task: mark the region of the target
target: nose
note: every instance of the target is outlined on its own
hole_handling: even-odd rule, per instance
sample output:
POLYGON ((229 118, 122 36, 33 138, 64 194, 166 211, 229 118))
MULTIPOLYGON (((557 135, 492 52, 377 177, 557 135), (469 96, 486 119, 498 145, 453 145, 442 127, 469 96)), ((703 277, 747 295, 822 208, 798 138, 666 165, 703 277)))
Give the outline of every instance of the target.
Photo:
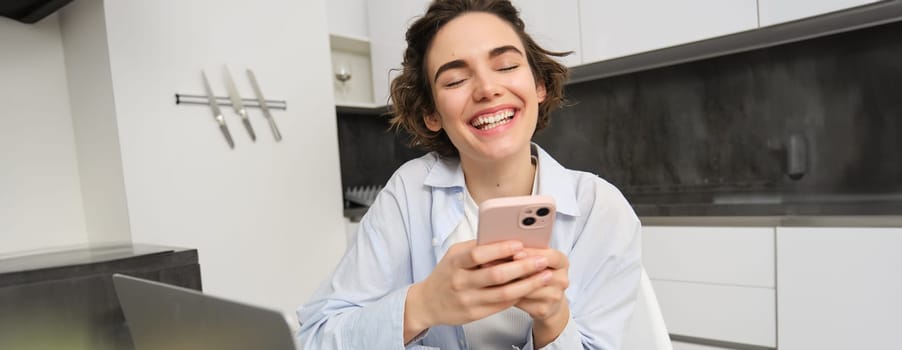
POLYGON ((503 91, 502 87, 497 82, 492 79, 491 75, 481 74, 473 78, 476 84, 473 93, 473 99, 478 102, 481 101, 490 100, 501 95, 503 91))

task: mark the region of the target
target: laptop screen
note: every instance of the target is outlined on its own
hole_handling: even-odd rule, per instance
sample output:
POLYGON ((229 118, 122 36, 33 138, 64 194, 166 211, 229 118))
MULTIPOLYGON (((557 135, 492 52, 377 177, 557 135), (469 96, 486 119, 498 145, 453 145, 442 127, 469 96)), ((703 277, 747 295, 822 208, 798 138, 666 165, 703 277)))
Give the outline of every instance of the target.
POLYGON ((297 348, 285 315, 280 312, 211 296, 192 290, 123 275, 117 274, 113 276, 115 288, 136 348, 140 350, 171 349, 211 350, 284 349, 288 350, 297 348))

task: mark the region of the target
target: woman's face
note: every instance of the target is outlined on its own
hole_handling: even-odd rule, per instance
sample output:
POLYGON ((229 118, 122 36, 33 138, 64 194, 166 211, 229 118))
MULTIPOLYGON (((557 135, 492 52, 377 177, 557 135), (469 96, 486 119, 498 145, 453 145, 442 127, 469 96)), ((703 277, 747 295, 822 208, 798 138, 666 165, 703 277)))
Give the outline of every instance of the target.
POLYGON ((507 22, 492 14, 476 12, 461 15, 444 25, 436 34, 426 56, 427 71, 433 94, 436 110, 435 114, 425 117, 426 127, 435 132, 444 129, 464 161, 489 162, 520 156, 528 156, 530 140, 535 130, 538 113, 538 105, 545 97, 545 84, 537 84, 530 68, 522 42, 515 31, 507 22))

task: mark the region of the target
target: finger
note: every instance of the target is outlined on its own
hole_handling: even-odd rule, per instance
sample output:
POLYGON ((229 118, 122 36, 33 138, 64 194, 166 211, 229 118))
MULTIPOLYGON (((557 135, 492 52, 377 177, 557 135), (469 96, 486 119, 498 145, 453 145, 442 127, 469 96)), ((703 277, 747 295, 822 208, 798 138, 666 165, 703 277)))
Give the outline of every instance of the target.
MULTIPOLYGON (((546 284, 546 287, 555 288, 562 291, 566 290, 569 286, 568 270, 564 269, 557 270, 549 268, 546 268, 545 271, 553 272, 552 273, 551 277, 546 284)), ((535 274, 542 273, 540 272, 536 272, 535 274)))
POLYGON ((488 264, 473 273, 473 287, 480 288, 504 284, 519 279, 533 275, 546 269, 548 263, 546 258, 542 256, 537 256, 517 261, 500 263, 490 267, 486 267, 488 264))
POLYGON ((541 287, 522 297, 518 303, 518 305, 530 303, 546 302, 552 300, 558 299, 562 292, 559 287, 548 285, 547 286, 541 287))
POLYGON ((537 290, 520 299, 514 306, 530 314, 533 317, 537 317, 541 319, 547 318, 552 311, 560 309, 561 305, 567 302, 565 294, 553 287, 545 287, 537 290))
POLYGON ((540 288, 544 287, 551 277, 551 271, 545 271, 526 278, 496 287, 485 289, 481 292, 483 301, 489 303, 500 303, 512 301, 516 301, 523 297, 540 288))
POLYGON ((510 261, 511 260, 498 260, 490 262, 480 265, 479 268, 482 269, 489 268, 495 266, 503 264, 510 261))
POLYGON ((476 246, 476 241, 474 240, 468 240, 460 242, 451 245, 448 250, 448 253, 452 253, 456 252, 465 251, 469 250, 476 246))
POLYGON ((490 267, 509 262, 523 259, 529 257, 526 253, 522 251, 515 253, 512 257, 503 258, 505 259, 496 260, 486 263, 479 265, 479 268, 483 268, 490 267))
POLYGON ((549 262, 549 268, 557 269, 561 269, 569 267, 569 261, 566 255, 559 251, 555 249, 551 248, 542 249, 532 248, 526 248, 522 251, 528 256, 543 256, 547 258, 549 262))
POLYGON ((518 241, 504 241, 495 243, 480 245, 473 245, 470 249, 466 250, 455 259, 456 266, 463 268, 470 269, 497 260, 506 259, 510 258, 517 253, 523 250, 523 244, 518 241))

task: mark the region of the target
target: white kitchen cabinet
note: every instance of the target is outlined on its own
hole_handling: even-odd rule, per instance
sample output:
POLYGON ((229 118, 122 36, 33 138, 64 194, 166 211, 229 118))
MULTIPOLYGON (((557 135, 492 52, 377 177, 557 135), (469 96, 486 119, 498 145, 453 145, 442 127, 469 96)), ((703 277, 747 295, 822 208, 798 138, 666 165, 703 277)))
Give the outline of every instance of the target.
POLYGON ((426 0, 372 0, 367 3, 370 41, 373 93, 373 102, 377 105, 384 105, 389 103, 389 91, 390 83, 399 73, 403 57, 403 53, 406 47, 405 34, 409 25, 413 22, 414 18, 423 14, 426 10, 430 1, 426 0))
POLYGON ((775 292, 773 288, 741 287, 728 285, 652 280, 654 288, 668 331, 672 334, 712 340, 769 347, 776 347, 776 307, 775 292))
POLYGON ((367 10, 367 0, 330 0, 325 2, 327 11, 327 20, 329 33, 344 37, 352 37, 365 39, 369 37, 369 32, 367 10))
POLYGON ((725 348, 706 345, 702 345, 677 341, 672 341, 673 350, 731 350, 727 348, 725 348))
POLYGON ((331 72, 333 91, 336 105, 370 108, 374 107, 372 73, 367 6, 367 0, 337 0, 326 2, 331 54, 331 72))
POLYGON ((702 227, 680 226, 645 226, 643 230, 643 263, 651 279, 720 284, 726 285, 774 288, 774 227, 702 227))
POLYGON ((103 168, 121 175, 108 181, 82 181, 82 191, 98 198, 124 191, 124 200, 109 211, 104 206, 97 217, 125 224, 123 237, 134 242, 198 248, 204 289, 213 294, 289 312, 305 301, 340 258, 345 246, 336 127, 332 94, 325 2, 313 1, 290 2, 271 0, 251 2, 191 1, 107 1, 75 1, 60 12, 70 90, 78 92, 79 104, 72 104, 80 164, 96 170, 80 174, 101 180, 103 168), (259 109, 249 108, 250 119, 258 139, 253 143, 232 108, 221 106, 236 147, 229 149, 207 105, 174 104, 173 94, 204 94, 200 71, 205 69, 215 95, 226 96, 223 67, 228 63, 240 94, 247 99, 255 96, 244 69, 253 69, 263 93, 269 99, 286 101, 288 109, 271 111, 284 139, 277 143, 259 109), (82 152, 81 142, 88 145, 102 141, 96 152, 82 152))
POLYGON ((655 0, 619 1, 613 0, 579 0, 582 49, 582 60, 584 64, 635 54, 753 29, 758 28, 757 7, 757 0, 699 0, 677 1, 655 0))
POLYGON ((761 27, 777 24, 847 9, 859 6, 880 2, 882 0, 795 0, 791 1, 781 0, 758 0, 760 23, 761 27))
POLYGON ((370 45, 367 39, 348 37, 330 34, 331 72, 333 91, 336 105, 343 106, 355 106, 367 108, 377 107, 373 101, 370 45))
MULTIPOLYGON (((368 2, 367 6, 371 65, 372 69, 373 104, 382 105, 389 103, 389 94, 390 82, 398 75, 406 46, 405 33, 415 18, 424 14, 429 4, 429 0, 380 0, 368 2)), ((514 0, 514 4, 521 12, 521 17, 525 20, 527 30, 539 44, 550 50, 575 52, 565 57, 559 61, 571 67, 581 63, 578 6, 578 0, 568 0, 551 2, 539 0, 514 0)))
POLYGON ((53 247, 80 245, 90 242, 101 231, 86 223, 85 210, 94 211, 98 207, 86 204, 79 178, 79 165, 70 110, 70 94, 67 89, 66 68, 58 15, 52 15, 34 24, 20 23, 8 18, 0 17, 0 42, 3 46, 0 56, 0 101, 4 111, 0 114, 0 211, 0 258, 53 247))
POLYGON ((777 250, 778 348, 782 350, 833 349, 902 349, 902 334, 898 330, 902 313, 902 246, 902 228, 841 228, 777 227, 777 250))
POLYGON ((549 1, 545 0, 514 0, 512 4, 519 9, 521 16, 525 23, 527 32, 539 45, 548 50, 561 52, 568 51, 574 51, 569 55, 557 60, 569 67, 575 66, 582 63, 580 43, 579 10, 579 0, 571 0, 549 1))
POLYGON ((653 284, 668 330, 672 334, 716 341, 770 347, 776 347, 776 299, 774 265, 774 227, 707 227, 685 226, 643 226, 643 264, 653 284))

